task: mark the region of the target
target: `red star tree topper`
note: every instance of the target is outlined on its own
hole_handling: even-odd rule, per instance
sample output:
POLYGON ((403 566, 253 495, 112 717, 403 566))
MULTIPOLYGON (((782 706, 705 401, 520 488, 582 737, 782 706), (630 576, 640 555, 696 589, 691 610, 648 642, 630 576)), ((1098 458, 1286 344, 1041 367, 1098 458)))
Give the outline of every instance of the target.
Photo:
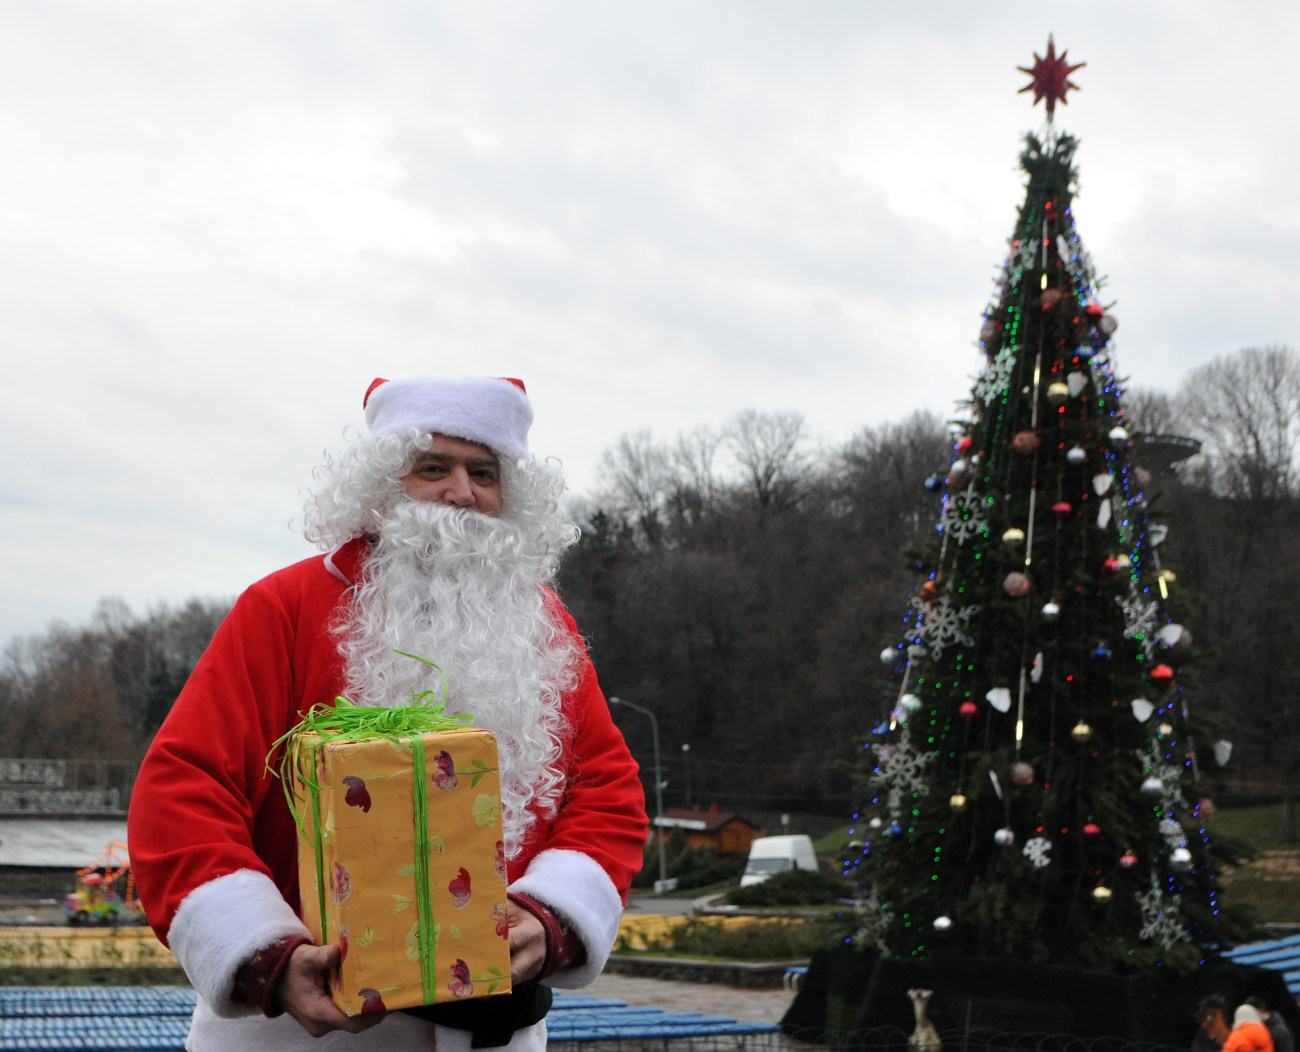
POLYGON ((1053 38, 1050 34, 1045 58, 1035 52, 1033 68, 1017 67, 1018 70, 1031 76, 1031 83, 1020 89, 1018 93, 1033 91, 1035 106, 1041 98, 1046 100, 1046 110, 1049 121, 1053 118, 1055 105, 1058 100, 1064 105, 1068 104, 1066 97, 1068 90, 1080 90, 1077 85, 1069 80, 1069 75, 1087 63, 1068 65, 1066 59, 1068 50, 1063 50, 1059 57, 1055 54, 1053 38))

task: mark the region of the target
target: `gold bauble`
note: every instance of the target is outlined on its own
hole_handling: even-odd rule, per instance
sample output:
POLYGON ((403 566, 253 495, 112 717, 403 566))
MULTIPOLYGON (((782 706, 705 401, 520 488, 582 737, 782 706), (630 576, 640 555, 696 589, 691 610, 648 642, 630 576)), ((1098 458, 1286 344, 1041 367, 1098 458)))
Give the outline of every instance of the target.
POLYGON ((1078 742, 1082 743, 1088 741, 1092 734, 1092 729, 1089 724, 1081 720, 1072 728, 1071 733, 1072 737, 1078 742))
POLYGON ((1099 884, 1092 889, 1092 898, 1099 904, 1106 904, 1110 902, 1113 896, 1112 890, 1104 885, 1099 884))
POLYGON ((954 812, 961 812, 966 809, 968 802, 967 797, 959 792, 950 797, 950 806, 954 812))

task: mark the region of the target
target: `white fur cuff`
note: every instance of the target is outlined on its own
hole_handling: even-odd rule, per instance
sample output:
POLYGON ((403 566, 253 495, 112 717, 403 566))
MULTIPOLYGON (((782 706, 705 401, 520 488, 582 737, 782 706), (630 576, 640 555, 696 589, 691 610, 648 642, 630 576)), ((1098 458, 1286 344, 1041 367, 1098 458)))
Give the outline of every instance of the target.
POLYGON ((261 950, 286 937, 311 935, 267 875, 245 868, 200 885, 187 895, 177 910, 169 931, 169 944, 194 987, 217 1015, 231 1018, 259 1011, 254 1007, 235 1003, 230 998, 237 971, 261 950))
POLYGON ((617 938, 623 907, 619 894, 612 881, 599 864, 581 852, 555 849, 541 852, 531 861, 524 875, 510 886, 510 890, 533 896, 566 921, 580 938, 587 952, 587 960, 581 968, 561 972, 547 979, 547 984, 562 988, 577 988, 589 984, 600 974, 617 938))

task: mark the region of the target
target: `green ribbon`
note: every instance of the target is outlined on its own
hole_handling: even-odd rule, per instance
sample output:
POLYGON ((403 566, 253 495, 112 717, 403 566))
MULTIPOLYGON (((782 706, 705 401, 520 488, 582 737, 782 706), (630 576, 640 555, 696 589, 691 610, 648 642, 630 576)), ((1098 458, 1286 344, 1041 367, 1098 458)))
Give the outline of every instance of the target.
POLYGON ((417 735, 411 739, 414 783, 414 828, 416 844, 415 873, 422 987, 425 1003, 431 1004, 435 1001, 436 984, 433 940, 429 937, 433 929, 433 911, 429 862, 432 846, 428 832, 428 791, 426 785, 425 745, 422 737, 417 735))
MULTIPOLYGON (((428 830, 428 803, 423 735, 461 729, 473 723, 472 714, 448 715, 445 711, 447 684, 444 674, 440 691, 428 690, 412 695, 408 704, 391 708, 358 706, 342 695, 332 705, 314 704, 297 724, 273 744, 266 761, 268 772, 279 778, 298 831, 313 845, 317 876, 322 945, 328 942, 325 865, 320 807, 321 786, 317 780, 314 759, 317 749, 333 742, 357 742, 383 739, 395 744, 408 740, 411 746, 415 793, 414 821, 417 913, 420 927, 421 971, 426 1003, 432 1003, 436 985, 431 938, 433 914, 429 866, 432 848, 428 830), (271 762, 277 750, 283 749, 277 764, 271 762), (302 805, 310 803, 310 824, 302 805), (296 786, 304 787, 306 793, 300 796, 296 786)), ((395 651, 440 671, 438 665, 416 655, 395 651)))

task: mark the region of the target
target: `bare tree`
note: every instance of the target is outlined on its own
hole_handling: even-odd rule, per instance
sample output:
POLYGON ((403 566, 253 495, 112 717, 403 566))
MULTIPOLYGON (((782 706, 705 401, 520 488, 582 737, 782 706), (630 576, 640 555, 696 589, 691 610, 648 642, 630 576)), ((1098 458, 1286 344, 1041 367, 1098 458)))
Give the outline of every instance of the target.
POLYGON ((1177 400, 1189 424, 1202 439, 1216 492, 1257 505, 1270 504, 1300 494, 1300 356, 1286 346, 1261 349, 1248 348, 1215 360, 1187 375, 1177 400))
POLYGON ((662 531, 660 512, 670 485, 669 456, 662 447, 655 444, 648 429, 622 435, 614 447, 604 453, 598 475, 600 482, 609 492, 612 509, 622 513, 639 526, 646 540, 653 544, 659 543, 662 531))
POLYGON ((713 430, 706 427, 699 427, 690 432, 679 434, 672 448, 672 466, 680 481, 697 493, 701 501, 707 504, 717 499, 720 482, 713 465, 721 440, 713 430))
POLYGON ((749 409, 741 412, 730 421, 723 430, 723 440, 740 468, 746 485, 763 511, 791 506, 798 501, 800 487, 807 471, 807 457, 801 448, 806 439, 804 418, 798 413, 762 413, 749 409))
POLYGON ((1134 388, 1125 393, 1124 407, 1129 431, 1148 435, 1163 435, 1180 433, 1186 426, 1180 419, 1177 405, 1167 392, 1149 388, 1134 388))
POLYGON ((1286 837, 1296 837, 1300 760, 1300 736, 1293 731, 1300 714, 1300 700, 1295 690, 1300 664, 1295 645, 1300 623, 1293 596, 1300 585, 1300 547, 1295 542, 1297 502, 1300 498, 1300 356, 1288 348, 1243 349, 1189 373, 1174 404, 1190 431, 1203 440, 1204 454, 1178 473, 1187 485, 1169 490, 1174 512, 1169 556, 1205 596, 1194 623, 1201 638, 1214 641, 1215 654, 1202 670, 1209 705, 1233 726, 1233 738, 1265 781, 1282 789, 1287 807, 1286 837))
POLYGON ((945 468, 951 455, 952 441, 945 433, 941 420, 929 411, 917 411, 900 422, 864 428, 850 439, 840 454, 840 470, 836 488, 840 500, 846 502, 846 512, 880 532, 882 524, 889 523, 891 540, 900 528, 907 543, 919 541, 921 531, 933 529, 937 505, 924 499, 923 481, 927 476, 945 468))

